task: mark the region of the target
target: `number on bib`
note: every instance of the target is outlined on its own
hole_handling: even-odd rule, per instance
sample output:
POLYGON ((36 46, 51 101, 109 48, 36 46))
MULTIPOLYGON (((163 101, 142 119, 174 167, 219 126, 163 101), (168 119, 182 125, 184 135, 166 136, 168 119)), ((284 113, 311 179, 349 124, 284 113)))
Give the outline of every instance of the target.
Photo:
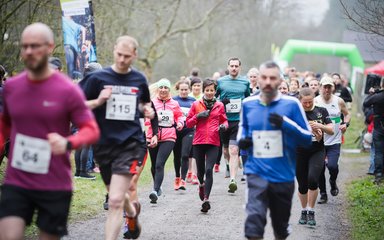
POLYGON ((174 119, 173 112, 169 110, 161 110, 159 111, 158 112, 159 126, 162 127, 172 127, 174 124, 174 119))
POLYGON ((236 113, 240 112, 241 108, 241 99, 230 99, 230 101, 227 105, 226 103, 226 112, 229 113, 236 113))
POLYGON ((252 133, 253 147, 253 156, 256 158, 270 158, 283 157, 283 147, 282 134, 281 130, 268 130, 266 131, 253 131, 252 133))
POLYGON ((136 111, 136 96, 132 95, 114 94, 113 93, 109 100, 108 98, 106 109, 106 119, 115 120, 123 120, 132 121, 135 119, 136 111))

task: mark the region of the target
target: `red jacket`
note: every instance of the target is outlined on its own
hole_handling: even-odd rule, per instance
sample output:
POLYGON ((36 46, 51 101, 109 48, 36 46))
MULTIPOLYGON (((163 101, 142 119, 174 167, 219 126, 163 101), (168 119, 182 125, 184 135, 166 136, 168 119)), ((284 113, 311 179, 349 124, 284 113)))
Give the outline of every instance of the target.
MULTIPOLYGON (((178 102, 171 98, 167 100, 163 101, 158 98, 154 98, 152 101, 156 109, 157 114, 159 122, 158 139, 159 142, 168 141, 175 141, 177 136, 176 135, 176 130, 175 126, 179 123, 184 124, 185 118, 181 109, 178 102), (171 121, 166 121, 168 119, 171 121), (168 114, 173 115, 169 116, 168 114), (172 120, 173 117, 173 122, 172 120)), ((149 119, 146 119, 145 126, 149 126, 148 130, 146 134, 147 142, 151 139, 153 134, 151 125, 149 119)))
POLYGON ((209 144, 217 146, 220 146, 219 125, 224 124, 228 128, 228 123, 225 111, 224 105, 220 102, 216 101, 211 110, 208 118, 197 119, 196 115, 201 112, 207 110, 207 109, 202 99, 194 102, 192 105, 187 117, 186 122, 187 127, 190 128, 196 126, 196 129, 193 141, 193 145, 204 144, 209 144))

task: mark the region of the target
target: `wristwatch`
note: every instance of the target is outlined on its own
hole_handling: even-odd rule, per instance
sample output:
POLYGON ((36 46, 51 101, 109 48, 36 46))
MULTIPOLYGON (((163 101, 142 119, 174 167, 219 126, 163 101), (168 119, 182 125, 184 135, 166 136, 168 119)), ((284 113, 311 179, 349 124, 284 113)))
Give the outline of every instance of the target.
POLYGON ((66 149, 68 150, 72 150, 72 145, 70 141, 67 141, 66 149))

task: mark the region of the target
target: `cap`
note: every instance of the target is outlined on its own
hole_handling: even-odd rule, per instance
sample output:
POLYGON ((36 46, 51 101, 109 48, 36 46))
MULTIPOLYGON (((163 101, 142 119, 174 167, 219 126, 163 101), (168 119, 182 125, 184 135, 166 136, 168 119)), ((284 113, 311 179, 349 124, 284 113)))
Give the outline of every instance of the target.
POLYGON ((49 66, 54 69, 58 69, 61 70, 62 68, 62 63, 60 59, 56 57, 50 57, 48 61, 49 62, 49 66))
POLYGON ((92 62, 88 64, 87 64, 84 69, 84 75, 85 75, 91 72, 95 72, 94 71, 102 69, 102 65, 96 62, 92 62))
POLYGON ((322 78, 320 82, 320 85, 334 85, 334 83, 333 79, 327 76, 326 76, 322 78))
POLYGON ((168 88, 171 88, 171 84, 169 80, 164 78, 162 79, 160 79, 157 83, 157 85, 160 89, 160 87, 164 86, 168 88))

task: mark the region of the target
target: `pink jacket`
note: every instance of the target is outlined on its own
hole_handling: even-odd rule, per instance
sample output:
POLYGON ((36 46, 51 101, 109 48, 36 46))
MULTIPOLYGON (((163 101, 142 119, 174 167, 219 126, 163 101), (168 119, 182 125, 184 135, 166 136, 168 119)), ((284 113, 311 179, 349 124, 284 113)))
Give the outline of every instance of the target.
MULTIPOLYGON (((158 98, 154 98, 152 101, 155 107, 157 114, 159 123, 158 142, 169 141, 176 141, 176 126, 178 122, 184 125, 185 118, 181 109, 178 102, 171 98, 167 100, 163 101, 158 98)), ((149 119, 146 119, 145 126, 149 126, 148 130, 146 134, 147 142, 151 139, 153 134, 151 125, 149 119)))
POLYGON ((197 119, 196 115, 201 112, 207 110, 207 109, 202 99, 194 102, 192 105, 187 117, 186 122, 187 127, 190 128, 194 127, 196 124, 196 129, 193 141, 193 145, 202 144, 209 144, 217 146, 220 146, 219 125, 224 124, 228 129, 228 123, 223 103, 217 101, 213 106, 211 110, 208 118, 197 119))

